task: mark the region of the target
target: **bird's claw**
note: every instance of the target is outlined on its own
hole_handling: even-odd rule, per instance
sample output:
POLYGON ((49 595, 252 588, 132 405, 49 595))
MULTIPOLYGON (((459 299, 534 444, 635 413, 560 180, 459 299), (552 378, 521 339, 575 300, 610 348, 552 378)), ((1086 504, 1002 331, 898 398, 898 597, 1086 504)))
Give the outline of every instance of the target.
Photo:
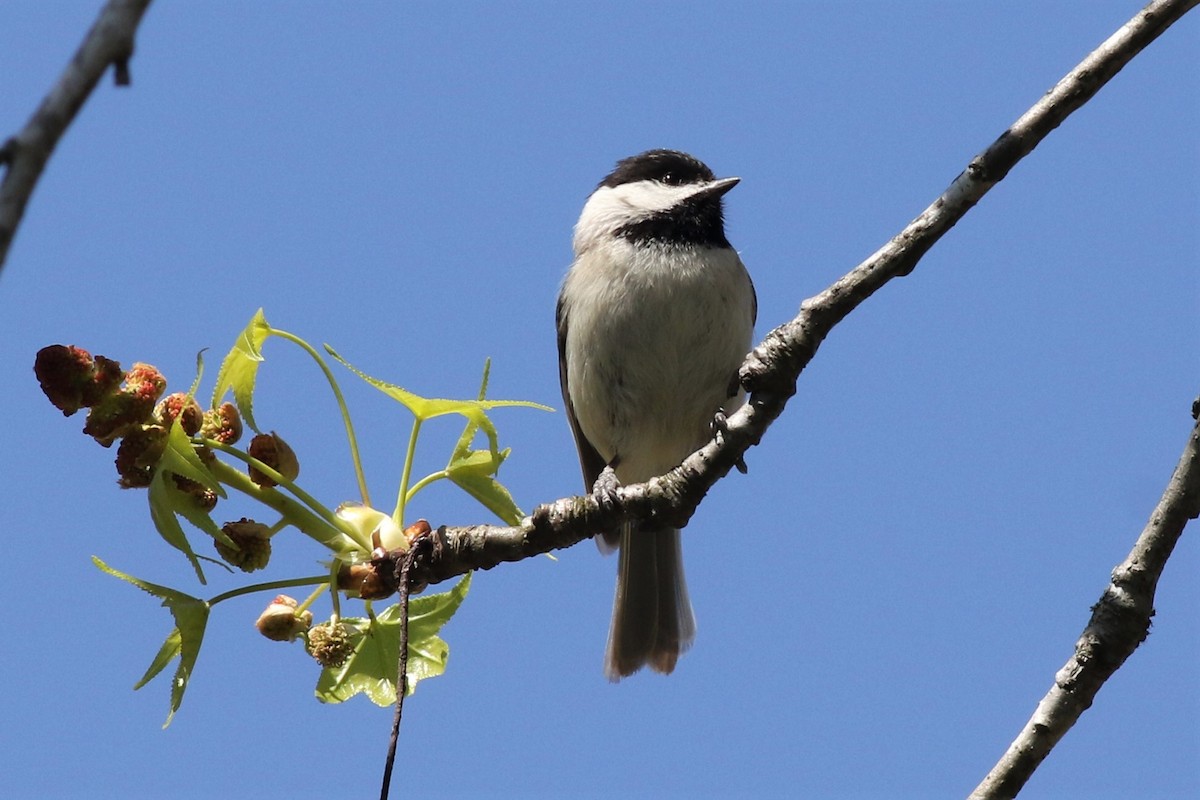
MULTIPOLYGON (((728 431, 728 418, 723 409, 718 409, 713 418, 712 427, 718 439, 721 439, 728 431)), ((748 469, 743 456, 739 455, 734 464, 735 468, 742 474, 747 474, 748 469)))
POLYGON ((611 464, 602 469, 593 486, 592 495, 602 510, 610 513, 615 507, 617 500, 616 492, 622 486, 611 464))

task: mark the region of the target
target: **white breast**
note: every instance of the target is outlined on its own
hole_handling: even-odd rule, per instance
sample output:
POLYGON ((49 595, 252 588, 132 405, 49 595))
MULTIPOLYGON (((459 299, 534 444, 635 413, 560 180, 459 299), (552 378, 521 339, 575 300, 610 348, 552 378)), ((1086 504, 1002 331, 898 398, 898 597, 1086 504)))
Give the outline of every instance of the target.
POLYGON ((732 249, 635 245, 616 237, 581 252, 564 282, 564 308, 568 321, 566 349, 569 393, 581 431, 607 462, 620 455, 617 477, 624 483, 636 482, 667 471, 711 436, 712 415, 723 406, 728 412, 741 403, 741 397, 731 401, 726 393, 752 341, 753 289, 740 259, 732 249))

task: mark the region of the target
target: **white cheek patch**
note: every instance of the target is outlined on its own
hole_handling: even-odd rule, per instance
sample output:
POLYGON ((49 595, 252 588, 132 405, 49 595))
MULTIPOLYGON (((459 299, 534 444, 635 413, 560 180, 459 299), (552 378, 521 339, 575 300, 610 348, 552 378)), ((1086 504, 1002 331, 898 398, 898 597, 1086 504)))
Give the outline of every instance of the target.
POLYGON ((639 212, 643 215, 667 210, 683 201, 703 186, 694 184, 684 185, 668 185, 652 181, 639 181, 610 188, 611 194, 627 207, 639 212))
POLYGON ((575 229, 574 242, 576 254, 581 253, 595 245, 598 239, 609 235, 621 228, 667 210, 679 204, 698 191, 702 187, 695 184, 674 186, 651 181, 638 181, 613 187, 602 186, 591 195, 585 205, 575 229))

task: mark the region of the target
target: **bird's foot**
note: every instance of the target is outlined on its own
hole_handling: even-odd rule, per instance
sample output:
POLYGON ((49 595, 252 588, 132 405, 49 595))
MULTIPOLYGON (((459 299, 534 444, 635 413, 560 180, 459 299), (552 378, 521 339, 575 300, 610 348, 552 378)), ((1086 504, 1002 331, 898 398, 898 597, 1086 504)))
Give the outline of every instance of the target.
POLYGON ((617 502, 616 492, 622 486, 611 464, 603 469, 593 485, 592 494, 600 508, 606 512, 612 512, 617 502))
MULTIPOLYGON (((721 440, 728 431, 728 418, 723 409, 718 409, 713 418, 712 424, 712 428, 716 437, 721 440)), ((747 474, 748 468, 742 456, 739 456, 734 465, 740 473, 747 474)))

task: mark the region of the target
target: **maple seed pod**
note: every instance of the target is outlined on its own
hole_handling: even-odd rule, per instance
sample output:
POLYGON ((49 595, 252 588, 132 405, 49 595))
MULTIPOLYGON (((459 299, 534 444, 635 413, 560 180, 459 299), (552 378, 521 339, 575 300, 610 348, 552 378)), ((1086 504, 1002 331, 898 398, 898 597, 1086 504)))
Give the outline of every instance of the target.
POLYGON ((343 624, 325 623, 309 628, 306 648, 311 656, 324 667, 336 668, 342 666, 353 652, 353 645, 350 628, 343 624))
POLYGON ((228 445, 240 440, 243 430, 242 424, 238 410, 234 404, 227 402, 216 408, 205 412, 200 432, 204 438, 211 439, 228 445))
POLYGON ((203 420, 203 411, 195 399, 184 393, 176 392, 168 396, 158 403, 154 413, 159 422, 165 429, 169 430, 175 419, 179 417, 182 430, 189 436, 194 436, 200 431, 203 420))
POLYGON ((293 641, 308 629, 311 624, 313 616, 310 610, 296 614, 298 603, 295 599, 285 595, 278 595, 267 607, 255 623, 256 627, 263 636, 274 641, 293 641))
MULTIPOLYGON (((293 480, 298 476, 300 469, 297 457, 294 452, 278 434, 272 432, 268 434, 258 434, 251 441, 248 451, 250 455, 272 468, 289 480, 293 480)), ((277 486, 276 482, 252 466, 248 470, 250 479, 259 486, 267 488, 277 486)))
POLYGON ((269 528, 265 525, 243 517, 239 521, 226 523, 221 530, 238 546, 235 550, 219 540, 213 540, 216 550, 223 560, 245 572, 251 572, 267 567, 271 553, 271 544, 269 528))

